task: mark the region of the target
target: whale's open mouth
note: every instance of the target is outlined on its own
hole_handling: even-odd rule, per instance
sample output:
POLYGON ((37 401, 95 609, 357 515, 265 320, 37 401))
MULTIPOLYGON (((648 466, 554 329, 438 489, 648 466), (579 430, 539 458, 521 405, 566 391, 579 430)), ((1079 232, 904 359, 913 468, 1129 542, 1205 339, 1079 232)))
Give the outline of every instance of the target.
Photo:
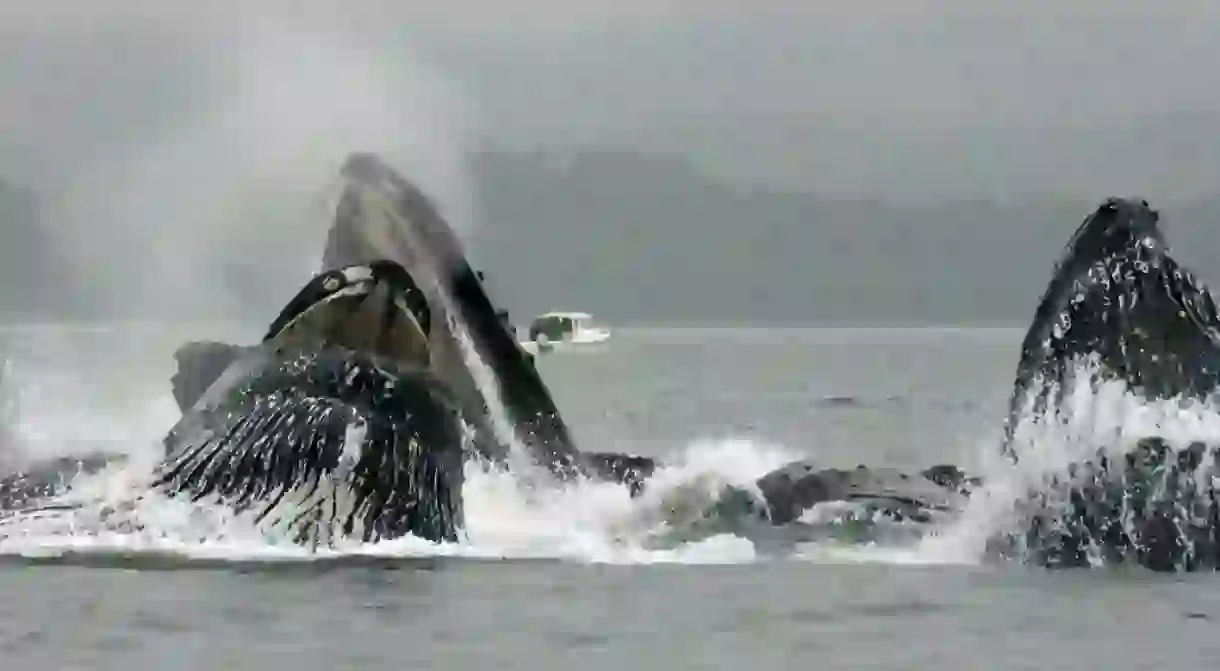
POLYGON ((277 339, 285 343, 335 345, 425 367, 429 365, 428 333, 432 316, 427 301, 408 272, 397 263, 379 260, 366 265, 351 266, 323 273, 314 278, 285 309, 269 329, 264 342, 277 339))

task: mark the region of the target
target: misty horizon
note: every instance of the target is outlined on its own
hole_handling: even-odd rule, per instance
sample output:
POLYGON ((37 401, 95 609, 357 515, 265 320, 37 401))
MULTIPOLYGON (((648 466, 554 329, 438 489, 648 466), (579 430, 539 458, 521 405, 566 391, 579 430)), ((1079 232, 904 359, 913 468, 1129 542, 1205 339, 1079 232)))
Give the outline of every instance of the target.
POLYGON ((35 215, 14 195, 0 213, 11 221, 0 260, 8 282, 0 307, 24 312, 42 299, 74 314, 212 314, 230 318, 274 312, 315 267, 325 222, 324 192, 346 153, 378 151, 437 201, 518 323, 552 307, 587 310, 610 321, 901 323, 1023 323, 1073 228, 1107 196, 1140 196, 1162 210, 1174 252, 1207 279, 1220 260, 1220 98, 1213 63, 1220 59, 1220 23, 1213 8, 1182 0, 1147 7, 1033 2, 1017 10, 1000 2, 801 4, 724 0, 621 4, 532 0, 512 5, 360 1, 292 7, 284 3, 56 2, 6 9, 0 45, 0 179, 40 193, 35 215), (586 165, 567 171, 573 152, 586 165))
MULTIPOLYGON (((475 151, 462 163, 471 180, 473 221, 463 227, 472 262, 487 273, 487 287, 521 328, 535 315, 552 309, 590 311, 600 320, 618 325, 751 326, 1024 326, 1071 233, 1101 201, 1044 198, 1012 203, 960 199, 933 205, 896 205, 874 200, 823 197, 815 193, 743 188, 702 173, 683 157, 615 149, 552 152, 475 151)), ((42 302, 54 313, 93 319, 112 313, 136 318, 167 314, 128 303, 95 309, 96 288, 75 286, 46 275, 46 269, 64 267, 36 219, 38 206, 32 193, 4 198, 0 188, 0 214, 26 223, 8 233, 7 298, 0 293, 0 307, 25 313, 42 302), (43 277, 30 289, 29 277, 43 277)), ((230 246, 231 258, 217 257, 216 272, 245 302, 234 318, 259 320, 294 292, 309 270, 284 267, 273 238, 260 245, 230 246)), ((1220 197, 1163 207, 1164 228, 1176 255, 1207 280, 1220 260, 1220 235, 1209 223, 1220 216, 1220 197)), ((187 295, 169 312, 177 319, 226 312, 222 304, 187 295)), ((325 222, 291 243, 303 253, 320 246, 325 222)), ((302 210, 281 204, 267 213, 290 219, 302 210)), ((288 230, 293 221, 270 221, 271 230, 288 230)))

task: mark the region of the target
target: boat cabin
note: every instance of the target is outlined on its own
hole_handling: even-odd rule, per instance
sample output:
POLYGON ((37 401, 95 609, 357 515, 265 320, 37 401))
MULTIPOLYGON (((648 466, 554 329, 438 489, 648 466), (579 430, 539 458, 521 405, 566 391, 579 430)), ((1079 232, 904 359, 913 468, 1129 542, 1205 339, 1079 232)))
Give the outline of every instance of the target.
POLYGON ((576 312, 551 312, 536 317, 531 324, 529 331, 529 341, 537 341, 542 334, 550 341, 554 342, 571 340, 591 325, 592 316, 586 313, 576 312))

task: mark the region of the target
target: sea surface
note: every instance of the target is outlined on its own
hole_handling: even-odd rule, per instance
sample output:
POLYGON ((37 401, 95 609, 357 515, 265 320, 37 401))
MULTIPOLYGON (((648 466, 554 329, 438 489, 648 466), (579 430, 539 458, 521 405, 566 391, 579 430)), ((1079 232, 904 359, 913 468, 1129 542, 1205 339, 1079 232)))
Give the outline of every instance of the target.
MULTIPOLYGON (((93 511, 0 529, 0 658, 13 669, 335 669, 844 669, 1211 669, 1220 664, 1220 576, 1165 576, 1128 569, 1056 571, 983 561, 976 541, 1004 516, 995 500, 927 540, 899 547, 809 547, 789 556, 768 556, 743 539, 720 535, 661 550, 643 542, 660 506, 655 500, 631 501, 619 488, 589 485, 528 498, 506 478, 474 473, 467 487, 468 541, 453 547, 406 541, 341 550, 319 558, 269 545, 220 512, 191 510, 167 501, 144 501, 127 527, 106 526, 105 507, 131 494, 134 464, 81 483, 97 503, 93 511)), ((582 447, 659 455, 672 465, 660 477, 673 488, 708 477, 744 483, 791 458, 811 458, 828 466, 883 465, 917 468, 950 461, 1002 481, 994 456, 1022 333, 1020 328, 620 328, 604 348, 543 355, 538 366, 582 447)), ((42 325, 4 333, 5 459, 110 450, 148 456, 176 417, 168 386, 173 348, 188 336, 256 339, 258 328, 168 329, 149 324, 91 328, 42 325)))

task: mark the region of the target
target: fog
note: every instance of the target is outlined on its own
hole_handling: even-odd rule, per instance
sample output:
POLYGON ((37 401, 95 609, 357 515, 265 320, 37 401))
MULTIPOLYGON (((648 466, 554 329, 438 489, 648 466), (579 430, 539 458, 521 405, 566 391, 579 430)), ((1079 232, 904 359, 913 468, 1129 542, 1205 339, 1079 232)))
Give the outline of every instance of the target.
POLYGON ((358 23, 343 22, 323 11, 304 16, 263 10, 271 4, 232 2, 146 4, 134 2, 5 5, 0 74, 1 173, 6 180, 34 189, 41 198, 41 228, 75 301, 99 315, 182 316, 205 311, 212 318, 236 318, 254 308, 272 312, 318 267, 328 216, 328 187, 350 150, 378 150, 427 188, 442 204, 456 227, 470 226, 473 209, 461 157, 476 120, 476 107, 405 45, 358 23))
POLYGON ((59 2, 24 4, 2 0, 0 14, 0 180, 38 192, 40 232, 6 247, 5 265, 53 265, 75 305, 103 314, 263 314, 276 310, 317 263, 329 181, 343 155, 358 148, 383 152, 430 193, 497 277, 510 308, 533 309, 559 300, 629 319, 642 291, 655 299, 640 313, 714 319, 738 305, 809 316, 833 309, 837 320, 901 313, 904 319, 1023 319, 1061 243, 1091 206, 1107 195, 1139 195, 1168 210, 1170 238, 1207 278, 1220 242, 1214 227, 1220 152, 1220 8, 1204 2, 782 2, 771 0, 432 2, 59 2), (600 177, 587 171, 573 181, 528 159, 484 184, 471 175, 470 150, 489 146, 520 154, 621 151, 679 157, 693 172, 660 170, 673 193, 697 193, 703 204, 648 195, 656 185, 630 181, 632 158, 600 177), (985 293, 946 278, 988 272, 985 293), (716 281, 743 297, 691 296, 716 281), (581 261, 540 266, 537 252, 581 261), (641 273, 643 253, 671 261, 641 273), (786 237, 767 240, 742 229, 751 225, 786 237), (737 258, 749 240, 756 261, 737 258), (657 219, 627 224, 633 211, 657 219), (897 253, 916 246, 927 259, 897 253))

